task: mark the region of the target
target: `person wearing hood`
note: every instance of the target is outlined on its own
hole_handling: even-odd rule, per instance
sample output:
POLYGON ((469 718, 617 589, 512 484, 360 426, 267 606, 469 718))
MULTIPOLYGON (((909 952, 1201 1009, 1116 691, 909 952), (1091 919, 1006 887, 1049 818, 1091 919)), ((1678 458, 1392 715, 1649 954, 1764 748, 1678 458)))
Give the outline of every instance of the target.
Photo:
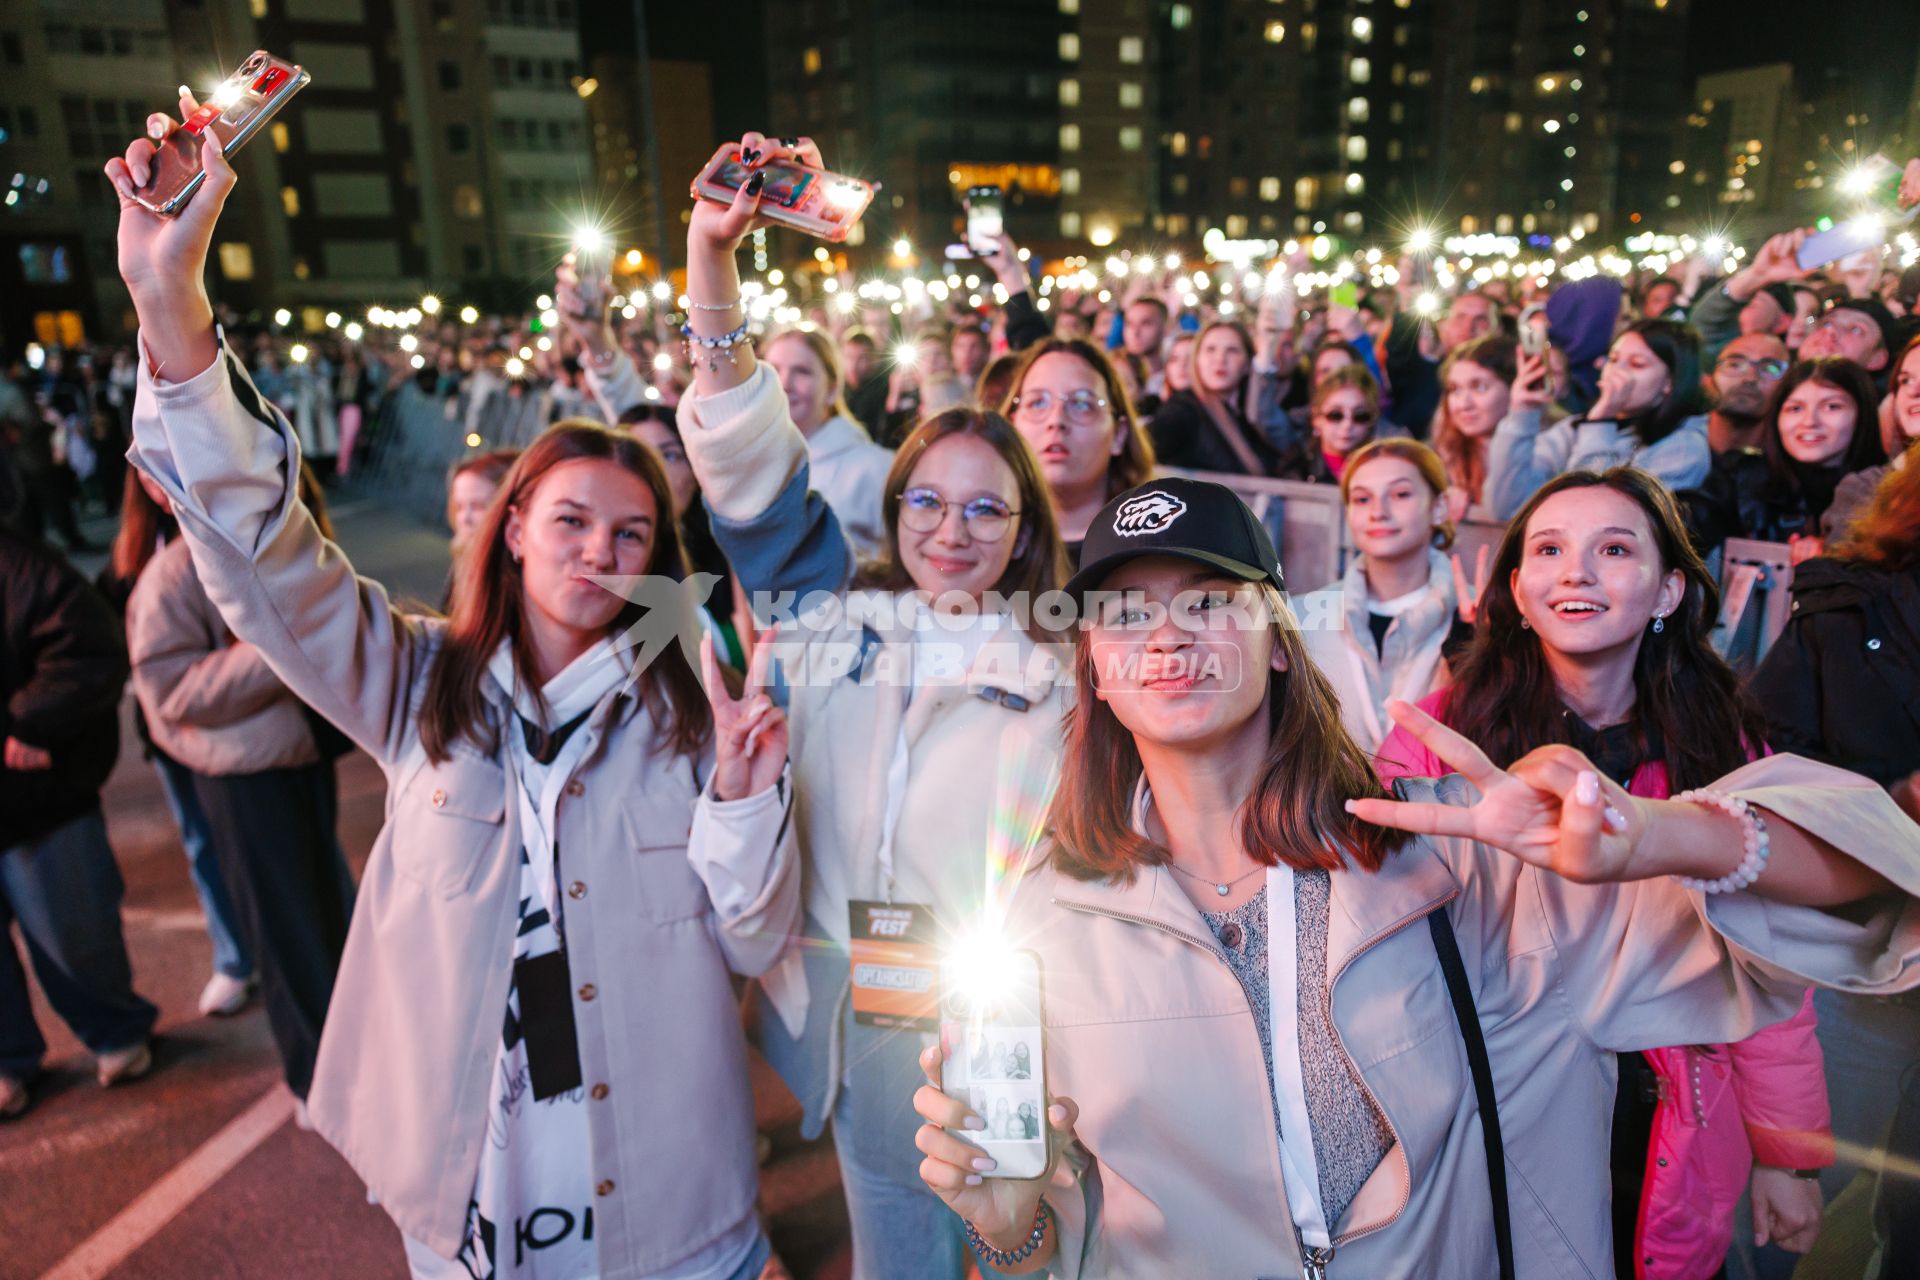
POLYGON ((1617 278, 1601 275, 1567 285, 1555 291, 1546 302, 1549 343, 1566 355, 1571 391, 1568 407, 1576 412, 1593 403, 1598 390, 1600 362, 1609 349, 1619 317, 1623 289, 1617 278))
POLYGON ((1700 554, 1709 555, 1730 536, 1790 544, 1795 563, 1821 553, 1820 522, 1844 476, 1885 461, 1875 422, 1877 399, 1866 371, 1853 361, 1833 358, 1795 363, 1775 391, 1762 430, 1761 449, 1731 451, 1718 458, 1702 485, 1681 495, 1700 554))
MULTIPOLYGON (((1585 412, 1542 428, 1548 394, 1544 366, 1536 370, 1530 382, 1517 377, 1508 413, 1496 428, 1488 453, 1485 499, 1497 519, 1509 519, 1541 485, 1564 471, 1632 466, 1648 472, 1675 491, 1701 484, 1711 465, 1697 335, 1686 325, 1667 320, 1641 320, 1627 327, 1613 343, 1594 398, 1585 412)), ((1577 386, 1584 363, 1570 354, 1569 369, 1577 386)))

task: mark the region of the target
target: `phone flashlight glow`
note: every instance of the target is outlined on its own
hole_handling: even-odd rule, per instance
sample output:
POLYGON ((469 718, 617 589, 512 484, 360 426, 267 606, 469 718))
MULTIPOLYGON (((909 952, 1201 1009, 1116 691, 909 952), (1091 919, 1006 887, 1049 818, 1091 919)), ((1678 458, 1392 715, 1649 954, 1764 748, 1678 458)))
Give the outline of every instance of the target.
POLYGON ((1001 1006, 1014 988, 1020 974, 1015 949, 1005 936, 982 925, 957 938, 948 949, 948 972, 958 978, 968 1008, 977 1014, 1001 1006))
POLYGON ((899 343, 892 349, 892 360, 897 367, 911 369, 917 364, 918 354, 916 347, 910 343, 899 343))
POLYGON ((610 238, 605 230, 591 224, 576 224, 572 233, 572 244, 576 251, 588 254, 597 255, 605 253, 610 244, 610 238))
POLYGON ((850 208, 859 204, 864 198, 865 194, 859 185, 851 182, 843 181, 832 184, 827 191, 826 198, 829 203, 839 208, 850 208))
POLYGON ((239 83, 229 80, 221 84, 214 92, 211 97, 212 105, 224 110, 238 102, 244 90, 239 83))

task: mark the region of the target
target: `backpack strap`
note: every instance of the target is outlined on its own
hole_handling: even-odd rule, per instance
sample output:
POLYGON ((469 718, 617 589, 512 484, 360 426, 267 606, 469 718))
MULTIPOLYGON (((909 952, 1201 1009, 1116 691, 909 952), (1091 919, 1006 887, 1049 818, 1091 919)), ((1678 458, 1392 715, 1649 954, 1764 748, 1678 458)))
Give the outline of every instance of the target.
POLYGON ((1503 1146, 1489 1059, 1475 1004, 1447 909, 1444 905, 1427 915, 1430 929, 1468 1057, 1482 1129, 1501 1280, 1514 1280, 1515 1270, 1503 1146))

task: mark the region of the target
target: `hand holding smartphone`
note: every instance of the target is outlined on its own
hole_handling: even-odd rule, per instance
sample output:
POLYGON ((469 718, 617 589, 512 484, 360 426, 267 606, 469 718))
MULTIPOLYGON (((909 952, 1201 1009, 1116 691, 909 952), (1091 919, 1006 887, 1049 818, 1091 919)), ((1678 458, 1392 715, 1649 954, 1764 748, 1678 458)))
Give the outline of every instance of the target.
POLYGON ((169 217, 177 215, 205 180, 200 147, 207 133, 217 138, 229 159, 267 123, 311 79, 305 69, 260 50, 253 53, 214 93, 211 99, 156 141, 147 182, 134 190, 133 199, 152 212, 169 217))
POLYGON ((1014 949, 992 957, 990 966, 980 959, 949 958, 941 965, 941 1042, 951 1050, 941 1066, 941 1089, 985 1122, 985 1129, 956 1131, 956 1136, 981 1148, 996 1164, 983 1178, 1026 1180, 1043 1177, 1050 1164, 1041 980, 1037 953, 1014 949))
POLYGON ((872 201, 875 185, 858 178, 832 173, 783 156, 763 161, 761 148, 743 149, 740 143, 724 143, 692 183, 692 193, 696 198, 731 206, 742 188, 757 177, 761 184, 758 215, 831 242, 845 241, 872 201))
POLYGON ((1003 191, 993 184, 970 187, 965 197, 966 223, 966 244, 975 257, 986 258, 990 256, 999 248, 999 238, 1004 232, 1003 191))

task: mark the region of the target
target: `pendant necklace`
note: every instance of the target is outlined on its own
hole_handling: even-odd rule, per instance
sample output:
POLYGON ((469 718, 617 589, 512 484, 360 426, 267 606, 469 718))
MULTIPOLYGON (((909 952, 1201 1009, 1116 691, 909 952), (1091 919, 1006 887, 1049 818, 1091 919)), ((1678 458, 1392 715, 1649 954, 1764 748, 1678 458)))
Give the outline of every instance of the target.
POLYGON ((1229 881, 1221 882, 1189 872, 1170 861, 1165 864, 1172 871, 1201 883, 1210 885, 1220 897, 1229 896, 1232 888, 1247 879, 1266 870, 1264 866, 1257 866, 1252 870, 1229 881))

